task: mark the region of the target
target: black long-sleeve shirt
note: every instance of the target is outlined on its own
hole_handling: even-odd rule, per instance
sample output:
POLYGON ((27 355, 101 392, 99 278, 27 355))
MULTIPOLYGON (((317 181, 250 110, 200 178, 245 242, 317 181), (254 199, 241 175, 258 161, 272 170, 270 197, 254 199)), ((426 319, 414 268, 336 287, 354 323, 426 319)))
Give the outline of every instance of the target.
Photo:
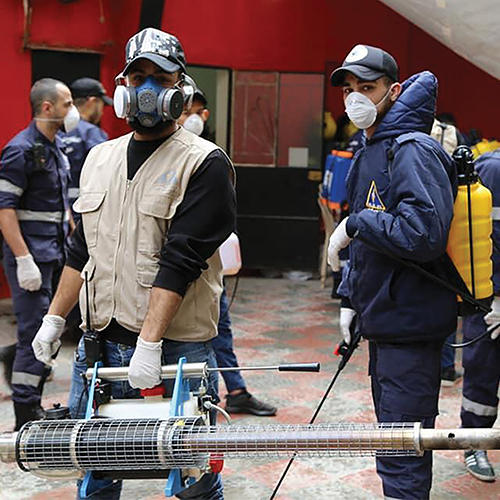
MULTIPOLYGON (((195 281, 208 266, 206 262, 235 229, 236 221, 236 205, 235 192, 232 181, 232 170, 225 154, 220 150, 216 150, 208 155, 190 179, 184 198, 175 212, 168 233, 168 237, 162 249, 159 262, 160 268, 153 286, 167 289, 178 293, 183 296, 191 282, 195 281)), ((131 180, 145 161, 167 138, 153 141, 137 141, 132 138, 127 149, 127 165, 128 179, 131 180)), ((82 270, 89 258, 82 222, 77 225, 71 240, 68 254, 67 265, 79 271, 82 270)))

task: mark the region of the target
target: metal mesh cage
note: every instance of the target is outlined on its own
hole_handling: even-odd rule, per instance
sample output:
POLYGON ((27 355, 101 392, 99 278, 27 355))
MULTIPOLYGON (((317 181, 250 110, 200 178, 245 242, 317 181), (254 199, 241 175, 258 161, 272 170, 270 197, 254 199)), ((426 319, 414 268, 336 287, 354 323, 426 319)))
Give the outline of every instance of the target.
POLYGON ((154 419, 107 419, 46 421, 32 422, 23 427, 18 437, 16 448, 18 465, 25 470, 65 470, 70 469, 104 471, 164 470, 174 468, 205 468, 210 458, 241 458, 301 456, 308 457, 355 456, 366 455, 406 455, 418 453, 418 425, 405 423, 383 424, 340 424, 290 425, 204 426, 201 417, 179 417, 166 420, 154 419))
POLYGON ((103 471, 134 470, 157 470, 184 467, 199 467, 203 465, 193 454, 188 455, 178 446, 170 445, 181 440, 181 435, 192 426, 198 425, 203 421, 198 416, 180 419, 167 420, 153 419, 108 419, 47 421, 31 422, 23 428, 18 440, 17 450, 18 464, 23 470, 58 470, 73 469, 103 471), (177 451, 179 456, 173 456, 177 451))
POLYGON ((193 453, 204 453, 227 458, 236 457, 240 458, 265 457, 283 457, 296 455, 300 457, 321 457, 379 455, 417 455, 418 432, 413 423, 363 424, 340 423, 338 424, 291 425, 264 425, 201 427, 195 427, 184 433, 181 445, 186 449, 191 449, 193 453))

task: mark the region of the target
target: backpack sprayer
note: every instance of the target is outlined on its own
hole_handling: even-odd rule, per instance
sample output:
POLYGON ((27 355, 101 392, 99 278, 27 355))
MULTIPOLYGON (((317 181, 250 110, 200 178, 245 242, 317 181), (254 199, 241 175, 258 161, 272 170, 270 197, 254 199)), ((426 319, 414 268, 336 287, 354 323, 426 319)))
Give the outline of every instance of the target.
MULTIPOLYGON (((492 196, 490 191, 480 183, 478 175, 474 167, 474 157, 471 149, 466 146, 459 146, 453 154, 458 173, 458 190, 454 205, 454 216, 451 224, 447 248, 447 252, 463 280, 468 292, 484 306, 480 309, 488 313, 493 294, 492 273, 492 217, 492 196)), ((466 315, 470 312, 465 303, 463 296, 458 295, 459 311, 462 315, 466 315)))

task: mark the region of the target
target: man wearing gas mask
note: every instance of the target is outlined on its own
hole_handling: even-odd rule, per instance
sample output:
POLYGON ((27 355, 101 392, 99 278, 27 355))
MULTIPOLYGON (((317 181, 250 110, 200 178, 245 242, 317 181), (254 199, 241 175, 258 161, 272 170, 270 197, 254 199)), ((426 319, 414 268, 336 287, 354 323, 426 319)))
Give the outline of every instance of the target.
MULTIPOLYGON (((58 290, 33 344, 38 359, 47 363, 57 348, 67 314, 80 298, 81 317, 86 318, 86 296, 82 278, 87 274, 90 303, 90 323, 103 341, 103 362, 108 366, 129 366, 129 384, 113 383, 113 397, 139 397, 139 389, 151 388, 161 383, 161 365, 175 363, 184 355, 188 362, 206 362, 212 367, 217 366, 210 340, 217 335, 218 304, 222 286, 221 262, 216 251, 234 230, 236 217, 233 166, 224 152, 215 145, 185 130, 176 123, 184 107, 183 78, 186 62, 181 44, 175 36, 148 27, 127 42, 125 68, 119 76, 113 100, 116 115, 127 120, 134 132, 94 147, 87 156, 80 179, 80 195, 73 209, 83 217, 76 229, 58 290)), ((81 375, 88 368, 83 339, 76 350, 69 404, 73 418, 82 418, 87 403, 81 375)), ((219 474, 210 473, 178 494, 178 498, 223 499, 223 488, 219 474)), ((121 482, 115 480, 94 494, 91 498, 110 500, 120 498, 121 482)), ((211 372, 208 392, 217 401, 217 374, 211 372)), ((197 389, 197 381, 190 379, 191 389, 197 389)), ((172 384, 167 384, 167 396, 172 384)))
MULTIPOLYGON (((65 150, 71 165, 71 180, 69 188, 69 197, 71 205, 77 200, 79 192, 79 180, 82 167, 88 153, 94 146, 108 140, 108 134, 99 127, 102 118, 105 105, 112 105, 112 99, 108 97, 102 84, 97 80, 85 77, 75 80, 70 87, 74 103, 78 110, 81 118, 77 128, 69 133, 61 133, 61 138, 65 146, 65 150)), ((79 214, 73 213, 75 220, 79 220, 79 214)))
POLYGON ((41 398, 43 387, 48 371, 45 364, 35 358, 31 343, 48 309, 53 290, 65 259, 65 241, 69 231, 70 210, 67 194, 70 169, 68 160, 62 149, 63 145, 57 135, 59 130, 71 131, 78 123, 79 116, 67 86, 59 81, 46 78, 36 82, 31 89, 30 100, 34 118, 30 125, 14 137, 2 150, 0 162, 0 225, 4 240, 3 249, 5 273, 11 290, 14 309, 18 321, 17 342, 11 381, 12 391, 17 431, 25 422, 42 417, 41 398))
MULTIPOLYGON (((441 350, 444 340, 456 329, 457 307, 455 294, 395 260, 391 255, 427 266, 433 264, 445 253, 456 191, 456 177, 451 159, 436 140, 428 136, 433 123, 438 82, 433 74, 426 71, 411 77, 403 83, 398 83, 398 66, 393 56, 378 48, 358 44, 348 55, 341 66, 331 74, 332 85, 342 87, 346 112, 355 125, 364 131, 364 147, 357 152, 346 181, 350 215, 338 225, 329 242, 329 263, 335 271, 339 269, 339 251, 349 245, 350 261, 338 291, 342 296, 340 326, 345 340, 350 343, 354 317, 361 335, 369 341, 371 387, 378 422, 422 422, 423 427, 433 427, 438 413, 441 350)), ((377 471, 382 480, 385 499, 428 499, 432 482, 432 454, 426 451, 423 457, 377 457, 377 471)))

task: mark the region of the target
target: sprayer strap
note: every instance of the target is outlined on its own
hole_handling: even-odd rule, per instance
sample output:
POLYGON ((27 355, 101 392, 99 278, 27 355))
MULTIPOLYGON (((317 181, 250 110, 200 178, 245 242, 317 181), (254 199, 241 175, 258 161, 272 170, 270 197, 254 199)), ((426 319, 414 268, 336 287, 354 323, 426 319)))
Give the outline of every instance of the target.
POLYGON ((453 266, 449 268, 450 270, 454 269, 455 271, 453 278, 457 280, 461 288, 455 286, 423 268, 415 262, 403 259, 395 255, 387 249, 381 248, 366 240, 358 236, 357 238, 365 244, 377 251, 382 253, 404 266, 413 270, 428 278, 438 284, 460 296, 465 301, 472 305, 482 312, 487 313, 491 311, 491 309, 470 294, 465 283, 449 257, 445 253, 444 255, 453 266))

